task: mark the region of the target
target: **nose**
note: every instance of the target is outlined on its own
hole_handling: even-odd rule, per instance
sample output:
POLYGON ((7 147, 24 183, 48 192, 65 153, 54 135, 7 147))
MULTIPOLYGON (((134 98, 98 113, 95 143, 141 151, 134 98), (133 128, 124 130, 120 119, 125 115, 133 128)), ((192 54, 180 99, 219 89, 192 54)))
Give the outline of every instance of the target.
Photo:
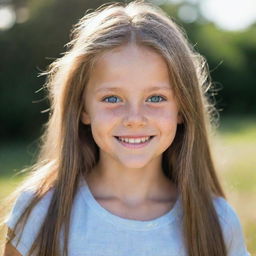
POLYGON ((125 114, 123 121, 124 126, 129 127, 141 127, 145 126, 147 122, 147 118, 145 116, 143 109, 143 107, 139 106, 129 106, 125 114))

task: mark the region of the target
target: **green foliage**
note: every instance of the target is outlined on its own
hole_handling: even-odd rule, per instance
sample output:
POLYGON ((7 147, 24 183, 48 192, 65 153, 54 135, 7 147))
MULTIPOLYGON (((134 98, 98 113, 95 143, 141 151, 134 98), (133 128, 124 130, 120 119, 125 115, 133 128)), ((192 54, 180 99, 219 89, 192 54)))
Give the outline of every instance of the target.
POLYGON ((218 30, 212 24, 208 24, 199 27, 193 35, 191 36, 196 44, 197 42, 197 50, 207 58, 211 72, 211 75, 213 82, 219 91, 219 95, 216 97, 218 109, 223 109, 224 114, 228 115, 247 114, 245 115, 256 113, 256 106, 254 103, 254 95, 256 95, 255 79, 256 61, 255 63, 256 53, 256 25, 243 32, 230 32, 218 30))

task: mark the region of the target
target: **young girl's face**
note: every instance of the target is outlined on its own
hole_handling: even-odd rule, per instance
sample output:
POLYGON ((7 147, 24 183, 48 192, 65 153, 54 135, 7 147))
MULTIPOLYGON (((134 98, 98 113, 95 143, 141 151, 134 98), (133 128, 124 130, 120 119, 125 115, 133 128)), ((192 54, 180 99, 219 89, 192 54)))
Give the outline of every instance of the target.
POLYGON ((84 124, 90 124, 93 137, 100 149, 100 159, 106 161, 114 161, 124 167, 131 168, 142 168, 151 164, 160 163, 161 155, 171 144, 175 136, 177 125, 180 122, 178 112, 178 108, 169 78, 167 65, 162 57, 152 49, 140 46, 132 45, 125 45, 106 52, 99 57, 95 64, 86 88, 86 93, 84 105, 84 111, 81 118, 84 124), (153 136, 149 141, 137 143, 130 138, 146 138, 153 136), (120 137, 131 140, 125 142, 119 141, 120 137))

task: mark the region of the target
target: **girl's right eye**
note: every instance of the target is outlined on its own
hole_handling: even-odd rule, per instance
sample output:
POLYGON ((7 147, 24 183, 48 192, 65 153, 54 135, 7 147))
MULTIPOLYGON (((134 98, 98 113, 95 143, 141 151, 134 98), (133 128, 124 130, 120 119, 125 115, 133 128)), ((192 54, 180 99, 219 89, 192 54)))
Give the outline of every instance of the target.
POLYGON ((111 96, 110 96, 103 98, 102 102, 103 101, 104 102, 113 103, 117 103, 116 99, 118 99, 118 97, 113 95, 111 96))

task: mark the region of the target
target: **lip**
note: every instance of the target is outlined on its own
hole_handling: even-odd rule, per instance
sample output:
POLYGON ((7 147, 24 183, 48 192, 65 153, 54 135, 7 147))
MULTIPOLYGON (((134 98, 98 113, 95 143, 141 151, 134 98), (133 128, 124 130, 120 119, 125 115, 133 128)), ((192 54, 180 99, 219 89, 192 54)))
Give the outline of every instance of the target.
POLYGON ((123 136, 115 136, 113 137, 127 138, 137 138, 152 137, 156 135, 125 135, 123 136))
MULTIPOLYGON (((137 144, 133 143, 135 144, 128 143, 121 141, 116 137, 118 136, 115 136, 115 137, 117 141, 118 142, 122 145, 127 148, 133 149, 137 149, 145 147, 152 141, 155 136, 143 136, 145 137, 149 137, 151 138, 147 141, 142 143, 137 144)), ((133 136, 132 138, 134 138, 133 136)))

